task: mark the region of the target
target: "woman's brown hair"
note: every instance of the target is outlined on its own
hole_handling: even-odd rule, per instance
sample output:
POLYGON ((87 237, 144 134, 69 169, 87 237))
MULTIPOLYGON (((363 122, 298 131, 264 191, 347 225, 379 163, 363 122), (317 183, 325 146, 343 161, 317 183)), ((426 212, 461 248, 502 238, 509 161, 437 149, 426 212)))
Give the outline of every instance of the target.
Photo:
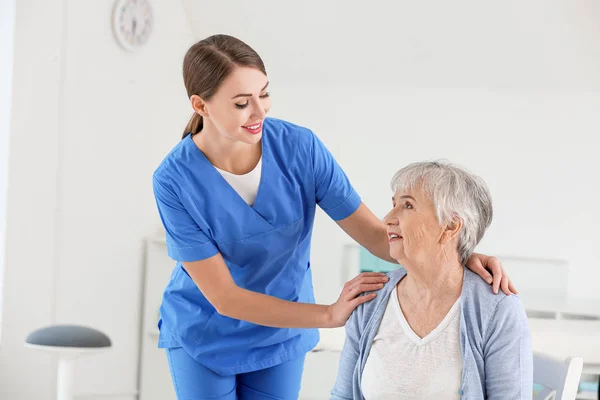
MULTIPOLYGON (((252 67, 256 68, 266 75, 266 71, 262 59, 250 46, 235 37, 221 34, 208 37, 193 45, 186 53, 183 64, 183 77, 188 96, 197 95, 207 102, 215 94, 222 83, 237 66, 252 67)), ((201 131, 203 126, 203 120, 201 115, 194 113, 187 125, 183 134, 183 139, 189 134, 193 135, 201 131)))

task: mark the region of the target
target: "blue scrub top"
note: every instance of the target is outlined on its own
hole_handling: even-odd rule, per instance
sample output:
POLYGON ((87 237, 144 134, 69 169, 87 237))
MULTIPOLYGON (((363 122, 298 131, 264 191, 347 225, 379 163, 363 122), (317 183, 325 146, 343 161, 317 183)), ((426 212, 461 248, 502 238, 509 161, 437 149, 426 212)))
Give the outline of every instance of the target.
POLYGON ((168 255, 178 262, 164 293, 161 308, 159 347, 182 347, 201 364, 221 375, 230 375, 264 369, 304 355, 317 344, 319 338, 317 329, 294 329, 266 327, 220 315, 200 291, 180 263, 202 260, 221 253, 237 285, 246 289, 295 302, 314 303, 310 258, 310 244, 317 203, 333 220, 345 219, 357 209, 361 201, 341 168, 319 139, 308 129, 278 119, 268 118, 263 121, 261 180, 254 206, 249 206, 225 180, 194 143, 190 134, 183 139, 166 157, 154 173, 153 186, 159 212, 166 231, 168 255))

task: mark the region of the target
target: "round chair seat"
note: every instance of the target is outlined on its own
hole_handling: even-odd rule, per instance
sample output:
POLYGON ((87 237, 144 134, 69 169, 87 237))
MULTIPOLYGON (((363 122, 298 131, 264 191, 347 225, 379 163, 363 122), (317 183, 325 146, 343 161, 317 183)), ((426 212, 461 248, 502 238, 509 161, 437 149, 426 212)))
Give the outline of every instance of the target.
POLYGON ((111 341, 109 337, 100 331, 87 327, 75 325, 55 325, 39 329, 29 334, 25 341, 25 347, 31 348, 47 352, 54 353, 58 356, 57 381, 56 391, 58 400, 74 400, 74 376, 76 359, 81 356, 103 352, 111 347, 111 341))
POLYGON ((42 348, 48 350, 63 350, 92 351, 110 347, 112 343, 109 337, 103 333, 95 329, 87 327, 75 325, 56 325, 42 328, 41 328, 28 335, 25 342, 29 347, 42 348))

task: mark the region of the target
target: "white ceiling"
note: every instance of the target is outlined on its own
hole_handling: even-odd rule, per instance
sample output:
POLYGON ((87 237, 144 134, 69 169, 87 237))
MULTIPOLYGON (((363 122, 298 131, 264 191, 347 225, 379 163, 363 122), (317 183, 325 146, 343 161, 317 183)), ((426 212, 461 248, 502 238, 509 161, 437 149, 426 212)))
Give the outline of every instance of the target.
POLYGON ((496 1, 466 0, 444 1, 372 0, 367 2, 312 0, 295 1, 271 0, 245 1, 224 0, 216 1, 183 0, 195 35, 199 39, 215 33, 225 33, 240 37, 258 51, 265 61, 270 78, 286 84, 309 84, 354 87, 366 85, 373 86, 424 88, 469 88, 499 90, 600 90, 600 2, 593 0, 512 0, 496 1))

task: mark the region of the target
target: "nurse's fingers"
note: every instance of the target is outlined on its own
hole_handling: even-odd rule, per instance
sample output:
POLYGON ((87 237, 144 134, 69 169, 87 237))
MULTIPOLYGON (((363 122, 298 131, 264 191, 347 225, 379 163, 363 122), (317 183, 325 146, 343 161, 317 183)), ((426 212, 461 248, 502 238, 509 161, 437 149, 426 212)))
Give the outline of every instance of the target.
POLYGON ((369 301, 376 297, 376 293, 370 293, 364 296, 360 296, 353 300, 348 303, 352 306, 353 310, 354 309, 360 305, 369 301))
POLYGON ((385 283, 385 282, 378 278, 365 278, 361 280, 356 282, 347 282, 344 287, 344 292, 349 292, 353 290, 357 287, 361 285, 381 285, 382 288, 385 283))
POLYGON ((511 293, 516 294, 518 294, 518 292, 514 286, 513 282, 509 279, 509 285, 508 287, 511 293))
POLYGON ((381 283, 371 283, 367 284, 361 284, 350 288, 346 293, 345 300, 349 301, 355 298, 359 295, 364 292, 368 292, 375 291, 381 289, 384 285, 381 283))
POLYGON ((381 278, 362 278, 362 279, 355 281, 351 281, 347 282, 344 286, 344 292, 348 292, 352 290, 358 286, 365 284, 385 284, 385 280, 384 282, 381 278))
POLYGON ((361 274, 357 275, 357 278, 362 276, 367 277, 376 277, 387 276, 387 274, 379 272, 362 272, 361 274))
POLYGON ((344 288, 347 292, 349 288, 353 288, 357 285, 365 283, 373 284, 380 283, 386 283, 389 279, 386 274, 372 275, 365 275, 368 273, 364 273, 359 275, 353 279, 345 283, 344 288))
POLYGON ((374 272, 363 272, 355 277, 346 283, 353 282, 357 282, 362 280, 366 278, 375 279, 382 279, 386 281, 389 280, 389 279, 386 274, 382 273, 374 272))

